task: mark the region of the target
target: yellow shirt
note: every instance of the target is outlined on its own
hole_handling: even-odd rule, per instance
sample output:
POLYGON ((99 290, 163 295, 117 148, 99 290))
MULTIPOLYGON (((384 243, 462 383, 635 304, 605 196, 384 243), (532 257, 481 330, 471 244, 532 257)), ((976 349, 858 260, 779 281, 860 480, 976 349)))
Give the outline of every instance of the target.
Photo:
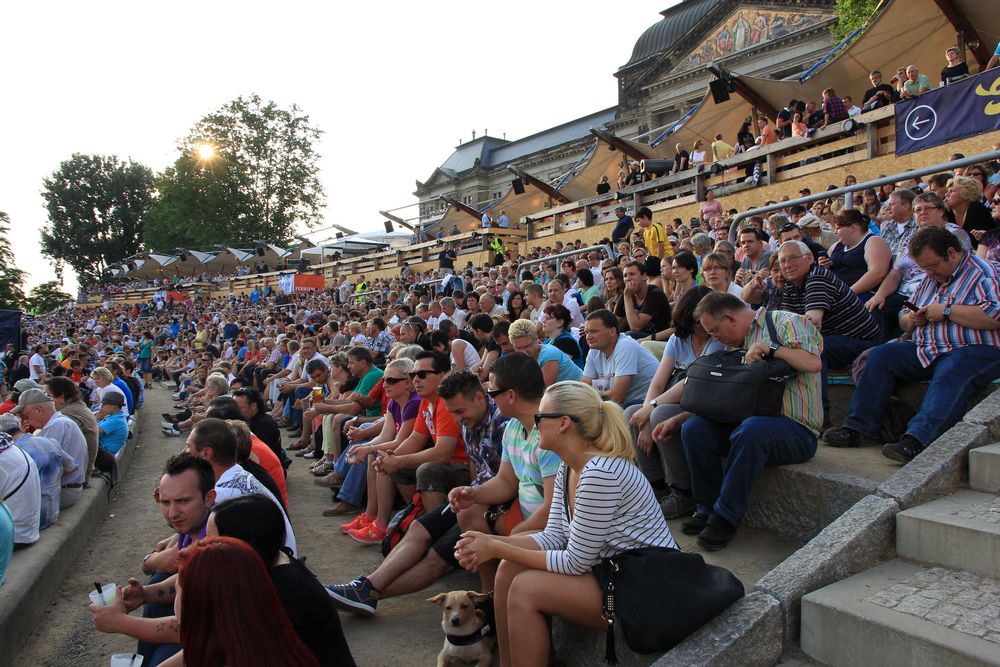
MULTIPOLYGON (((643 238, 645 246, 649 255, 659 257, 666 256, 667 248, 670 244, 666 236, 664 228, 656 222, 651 222, 650 226, 643 230, 643 238), (664 243, 664 255, 661 255, 659 248, 660 241, 664 243)), ((672 253, 672 246, 669 251, 672 253)))
POLYGON ((721 140, 717 140, 711 144, 716 160, 723 160, 733 155, 734 150, 732 146, 721 140))

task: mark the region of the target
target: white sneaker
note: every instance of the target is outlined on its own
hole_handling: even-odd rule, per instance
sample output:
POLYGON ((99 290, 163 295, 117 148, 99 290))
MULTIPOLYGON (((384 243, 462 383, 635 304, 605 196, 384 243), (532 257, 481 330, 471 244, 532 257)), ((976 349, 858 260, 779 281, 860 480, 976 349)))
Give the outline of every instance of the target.
POLYGON ((183 435, 181 431, 172 426, 169 428, 165 428, 167 427, 162 428, 162 433, 166 436, 171 437, 175 437, 183 435))

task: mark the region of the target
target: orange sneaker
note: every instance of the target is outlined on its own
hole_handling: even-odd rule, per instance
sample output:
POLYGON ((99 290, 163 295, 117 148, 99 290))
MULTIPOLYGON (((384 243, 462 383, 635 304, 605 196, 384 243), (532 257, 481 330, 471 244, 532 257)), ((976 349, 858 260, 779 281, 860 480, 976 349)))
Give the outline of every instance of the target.
POLYGON ((362 528, 349 531, 347 535, 357 542, 364 545, 379 545, 385 537, 386 530, 375 520, 362 528))
POLYGON ((349 534, 350 531, 360 529, 365 527, 372 523, 374 519, 371 519, 363 512, 350 522, 340 526, 340 531, 345 534, 349 534))

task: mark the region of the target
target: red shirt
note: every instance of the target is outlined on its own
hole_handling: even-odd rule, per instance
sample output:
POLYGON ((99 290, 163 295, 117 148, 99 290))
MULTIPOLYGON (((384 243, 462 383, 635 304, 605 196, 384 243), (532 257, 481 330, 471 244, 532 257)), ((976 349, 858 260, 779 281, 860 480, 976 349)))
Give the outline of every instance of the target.
POLYGON ((255 435, 251 434, 252 449, 252 453, 256 455, 259 460, 259 464, 274 480, 281 494, 284 505, 288 507, 286 480, 283 468, 280 461, 276 455, 268 446, 255 435))
POLYGON ((455 449, 449 461, 467 463, 469 459, 464 444, 460 427, 448 410, 443 399, 436 395, 432 403, 422 398, 419 408, 419 417, 415 420, 414 427, 415 432, 430 436, 432 443, 436 443, 437 437, 453 437, 457 438, 455 449))

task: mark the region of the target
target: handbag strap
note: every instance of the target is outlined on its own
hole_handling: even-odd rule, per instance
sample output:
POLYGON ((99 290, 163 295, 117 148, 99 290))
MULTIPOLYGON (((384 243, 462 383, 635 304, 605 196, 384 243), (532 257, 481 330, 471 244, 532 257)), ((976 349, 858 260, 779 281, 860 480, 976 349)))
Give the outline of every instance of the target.
POLYGON ((768 310, 764 310, 764 317, 769 336, 772 342, 776 342, 779 346, 783 344, 778 335, 774 324, 772 311, 768 310))
POLYGON ((605 662, 612 665, 617 664, 614 630, 615 616, 615 598, 614 577, 620 568, 613 558, 608 557, 604 561, 608 569, 608 580, 602 598, 602 616, 607 623, 606 639, 605 662))
POLYGON ((23 449, 17 448, 25 459, 27 466, 26 474, 14 490, 5 497, 0 497, 0 501, 5 501, 14 496, 22 487, 29 477, 31 472, 29 460, 23 449))

